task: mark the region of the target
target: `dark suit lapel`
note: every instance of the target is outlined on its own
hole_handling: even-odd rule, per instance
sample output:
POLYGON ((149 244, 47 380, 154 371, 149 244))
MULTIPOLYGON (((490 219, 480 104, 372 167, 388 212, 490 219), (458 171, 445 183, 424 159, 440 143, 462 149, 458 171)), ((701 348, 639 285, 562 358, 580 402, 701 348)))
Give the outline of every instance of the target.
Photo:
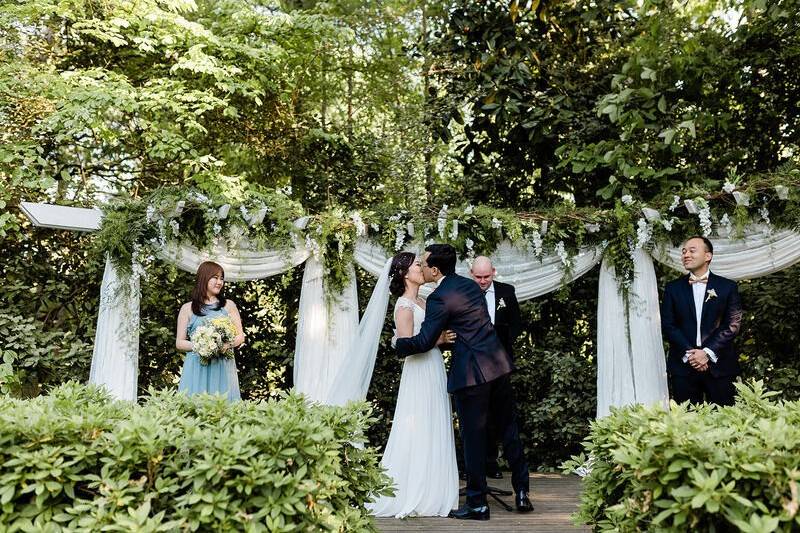
POLYGON ((712 297, 709 301, 709 291, 714 291, 714 293, 718 295, 718 287, 716 277, 713 273, 709 273, 708 284, 707 282, 703 300, 703 306, 701 314, 701 333, 704 333, 710 329, 704 327, 708 319, 710 313, 716 302, 717 297, 712 297))
POLYGON ((688 318, 690 322, 694 325, 694 329, 696 329, 697 323, 697 316, 695 303, 692 286, 689 282, 689 276, 687 275, 682 278, 682 283, 679 284, 684 301, 685 308, 688 310, 689 317, 688 318))

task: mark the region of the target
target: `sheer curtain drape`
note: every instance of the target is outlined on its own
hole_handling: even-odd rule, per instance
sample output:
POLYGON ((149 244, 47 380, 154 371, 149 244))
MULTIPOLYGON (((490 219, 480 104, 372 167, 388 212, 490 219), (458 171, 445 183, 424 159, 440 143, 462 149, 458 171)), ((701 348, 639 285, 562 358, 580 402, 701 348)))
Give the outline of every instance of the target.
POLYGON ((646 252, 640 249, 634 253, 635 272, 630 288, 627 310, 615 268, 605 259, 602 264, 598 288, 597 373, 597 417, 609 415, 611 406, 618 407, 637 403, 667 405, 668 399, 667 376, 663 341, 661 336, 659 302, 655 272, 652 260, 646 252))
MULTIPOLYGON (((490 257, 498 273, 497 279, 515 286, 518 300, 522 301, 551 292, 561 287, 564 280, 566 266, 558 254, 549 254, 540 259, 530 251, 515 247, 505 240, 490 257)), ((385 261, 391 257, 379 246, 367 240, 363 239, 358 241, 355 250, 355 260, 357 264, 373 275, 378 275, 385 261)), ((572 259, 570 274, 565 280, 569 282, 574 281, 592 269, 602 258, 601 250, 593 248, 584 248, 572 259)), ((458 261, 456 268, 458 274, 469 276, 469 264, 464 261, 458 261)), ((432 291, 432 287, 428 285, 421 288, 420 294, 425 297, 432 291)), ((407 250, 418 254, 422 253, 421 249, 410 248, 407 250)))
POLYGON ((123 284, 111 260, 107 257, 101 288, 100 303, 89 381, 91 383, 105 386, 116 399, 135 401, 137 397, 139 318, 139 279, 131 276, 127 288, 123 284))
POLYGON ((186 244, 169 243, 158 252, 158 257, 168 263, 173 264, 185 272, 195 273, 199 265, 205 261, 213 261, 219 263, 225 271, 226 281, 244 281, 267 278, 286 271, 306 261, 310 254, 305 248, 296 247, 288 250, 278 250, 252 251, 245 249, 230 250, 220 247, 209 250, 201 250, 186 244))
POLYGON ((348 274, 351 281, 340 294, 331 299, 325 295, 322 263, 312 255, 306 262, 301 292, 298 320, 298 327, 294 363, 294 388, 312 401, 329 404, 334 380, 340 369, 350 367, 355 373, 359 370, 351 367, 352 352, 356 338, 355 333, 358 328, 358 306, 354 270, 352 265, 348 274))
MULTIPOLYGON (((184 245, 167 244, 158 254, 160 258, 192 273, 203 260, 214 260, 224 266, 228 281, 257 279, 276 275, 306 261, 300 303, 294 372, 295 388, 317 402, 338 404, 366 398, 388 305, 388 270, 390 255, 374 242, 361 238, 355 246, 355 263, 379 278, 363 318, 359 321, 355 282, 348 285, 343 293, 331 299, 325 295, 322 263, 301 246, 291 251, 270 250, 261 252, 220 248, 207 252, 184 245)), ((668 397, 656 278, 651 256, 640 250, 635 255, 635 275, 630 288, 630 301, 627 310, 614 271, 607 263, 602 266, 598 290, 598 322, 597 345, 598 375, 597 416, 607 415, 610 407, 638 403, 664 403, 668 397)), ((89 382, 105 385, 115 397, 132 401, 136 398, 138 367, 139 280, 133 277, 124 291, 112 262, 107 260, 100 298, 100 310, 89 382)), ((602 258, 601 249, 585 248, 567 264, 557 253, 538 258, 530 251, 502 242, 492 257, 499 279, 515 286, 520 302, 559 289, 568 271, 567 281, 575 280, 593 268, 602 258)), ((767 275, 800 262, 800 234, 793 231, 771 231, 753 226, 744 239, 714 239, 715 249, 712 271, 735 280, 767 275)), ((679 248, 659 247, 650 253, 657 260, 681 271, 679 248)), ((457 272, 468 275, 468 264, 459 261, 457 272)), ((433 289, 428 285, 420 291, 424 297, 433 289)), ((421 249, 409 249, 418 254, 421 249)))
POLYGON ((386 260, 383 267, 378 275, 375 287, 363 316, 359 322, 355 340, 344 362, 335 375, 328 398, 327 403, 333 405, 343 405, 349 401, 360 401, 366 398, 373 372, 381 334, 387 319, 387 307, 389 300, 389 272, 392 258, 386 260))

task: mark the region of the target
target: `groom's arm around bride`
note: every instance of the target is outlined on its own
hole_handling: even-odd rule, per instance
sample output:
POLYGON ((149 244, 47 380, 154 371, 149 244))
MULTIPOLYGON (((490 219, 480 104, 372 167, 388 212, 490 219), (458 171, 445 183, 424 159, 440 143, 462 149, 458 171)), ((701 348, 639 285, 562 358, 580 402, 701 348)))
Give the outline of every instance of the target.
POLYGON ((443 330, 450 329, 456 333, 456 340, 452 349, 453 357, 448 378, 448 392, 452 393, 463 388, 488 382, 511 372, 512 368, 511 360, 493 329, 482 291, 474 281, 455 274, 455 252, 450 245, 433 245, 428 247, 421 264, 426 282, 434 282, 438 286, 427 298, 425 319, 418 335, 406 338, 398 338, 396 342, 396 353, 402 357, 428 351, 435 346, 443 330), (438 251, 438 246, 449 250, 447 266, 438 263, 439 259, 428 250, 438 251), (427 262, 432 256, 432 263, 427 262))

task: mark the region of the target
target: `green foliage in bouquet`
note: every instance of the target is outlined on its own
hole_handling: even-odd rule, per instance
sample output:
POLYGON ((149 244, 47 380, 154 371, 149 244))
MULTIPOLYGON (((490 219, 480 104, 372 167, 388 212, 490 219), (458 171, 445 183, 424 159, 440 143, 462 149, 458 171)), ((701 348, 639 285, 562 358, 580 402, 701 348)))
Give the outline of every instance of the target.
POLYGON ((591 525, 598 531, 740 531, 751 532, 796 531, 800 526, 800 402, 774 399, 778 393, 765 391, 762 381, 753 381, 746 384, 737 384, 738 396, 736 405, 730 407, 671 405, 668 411, 655 407, 635 406, 613 411, 611 415, 593 422, 590 436, 584 444, 587 454, 574 457, 563 465, 566 471, 573 472, 583 466, 591 466, 591 473, 586 477, 577 520, 591 525))
POLYGON ((53 390, 50 395, 26 401, 0 397, 0 522, 4 530, 161 531, 291 531, 332 530, 369 531, 375 529, 364 506, 372 495, 386 492, 388 478, 381 472, 375 450, 364 446, 364 431, 372 419, 364 404, 340 408, 309 406, 300 395, 284 395, 279 401, 228 403, 219 396, 189 397, 174 393, 152 391, 143 405, 113 401, 104 391, 70 382, 53 390))

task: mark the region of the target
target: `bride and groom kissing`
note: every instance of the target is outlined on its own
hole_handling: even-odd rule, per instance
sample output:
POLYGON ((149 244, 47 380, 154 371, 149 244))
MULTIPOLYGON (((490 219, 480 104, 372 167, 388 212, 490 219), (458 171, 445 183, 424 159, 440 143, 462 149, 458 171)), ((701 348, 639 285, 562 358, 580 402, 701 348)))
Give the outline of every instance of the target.
POLYGON ((513 368, 512 360, 502 345, 492 324, 483 291, 476 282, 455 273, 456 253, 452 245, 434 244, 427 247, 422 258, 406 252, 394 256, 389 273, 391 292, 398 297, 395 308, 396 352, 404 361, 394 419, 382 461, 395 486, 395 496, 381 498, 369 507, 376 516, 446 516, 459 519, 488 520, 486 466, 489 426, 493 426, 503 445, 504 455, 510 466, 516 506, 520 513, 534 510, 529 498, 529 472, 519 434, 510 375, 513 368), (458 478, 449 394, 453 395, 463 444, 466 479, 466 502, 458 509, 458 478), (445 374, 444 363, 438 345, 452 343, 449 374, 445 374), (437 286, 424 302, 418 295, 419 286, 433 282, 437 286))

